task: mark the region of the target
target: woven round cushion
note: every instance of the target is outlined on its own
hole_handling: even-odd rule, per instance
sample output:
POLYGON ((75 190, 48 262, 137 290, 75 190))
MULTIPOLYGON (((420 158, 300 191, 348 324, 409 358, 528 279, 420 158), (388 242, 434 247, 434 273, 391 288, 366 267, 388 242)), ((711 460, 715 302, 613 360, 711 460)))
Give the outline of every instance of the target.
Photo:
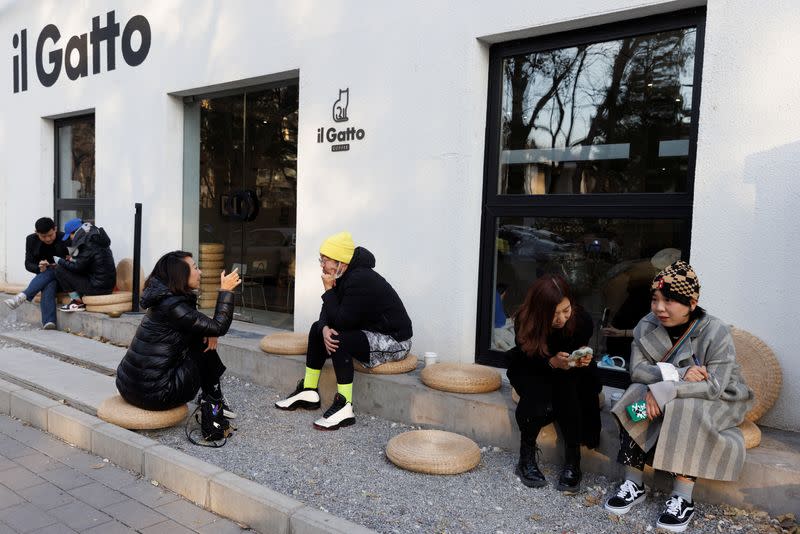
POLYGON ((121 303, 98 305, 86 305, 86 311, 99 313, 114 314, 119 314, 133 310, 132 309, 132 302, 125 302, 121 303))
MULTIPOLYGON (((124 258, 116 265, 116 290, 122 292, 130 292, 133 288, 133 260, 129 258, 124 258)), ((146 279, 144 272, 140 266, 139 282, 140 288, 140 293, 144 288, 144 283, 146 279)))
POLYGON ((389 441, 386 447, 386 454, 389 460, 400 468, 411 471, 429 474, 458 474, 471 470, 479 464, 481 456, 479 447, 473 440, 455 433, 438 430, 414 430, 397 435, 389 441))
POLYGON ((224 253, 201 253, 199 258, 199 262, 201 265, 212 262, 218 262, 222 263, 224 260, 224 253))
POLYGON ((782 372, 779 363, 772 350, 759 338, 743 330, 732 327, 731 331, 736 351, 736 358, 741 368, 742 374, 748 386, 753 390, 755 398, 753 406, 745 416, 746 421, 756 422, 773 406, 779 395, 782 384, 782 372))
POLYGON ((200 243, 199 249, 201 256, 204 254, 219 254, 224 252, 225 245, 221 243, 200 243))
POLYGON ((272 354, 285 355, 305 355, 307 351, 308 335, 304 333, 294 332, 281 332, 267 335, 260 342, 260 347, 262 351, 272 354))
POLYGON ((474 364, 452 363, 448 362, 427 366, 423 369, 420 376, 423 383, 429 387, 443 391, 463 393, 482 393, 494 391, 500 388, 501 384, 500 374, 492 368, 486 366, 474 364))
POLYGON ((27 287, 23 285, 4 283, 0 283, 0 292, 14 295, 20 293, 27 287))
POLYGON ((224 261, 208 261, 202 260, 199 266, 204 275, 207 271, 212 272, 216 271, 218 277, 221 271, 224 266, 224 261))
POLYGON ((738 426, 743 435, 746 449, 750 449, 758 446, 761 441, 761 430, 755 423, 746 420, 738 426))
POLYGON ((188 415, 188 408, 186 404, 165 411, 150 411, 138 408, 129 404, 119 395, 115 395, 104 400, 97 409, 97 417, 103 420, 129 430, 138 430, 157 429, 175 426, 181 424, 188 415))
POLYGON ((126 303, 130 304, 132 301, 132 292, 118 292, 105 295, 89 296, 83 296, 82 299, 87 306, 102 306, 114 304, 122 304, 126 303))
POLYGON ((416 369, 418 359, 416 355, 410 353, 400 360, 386 362, 371 368, 364 367, 362 363, 355 359, 353 359, 354 369, 359 372, 370 374, 400 374, 409 372, 416 369))

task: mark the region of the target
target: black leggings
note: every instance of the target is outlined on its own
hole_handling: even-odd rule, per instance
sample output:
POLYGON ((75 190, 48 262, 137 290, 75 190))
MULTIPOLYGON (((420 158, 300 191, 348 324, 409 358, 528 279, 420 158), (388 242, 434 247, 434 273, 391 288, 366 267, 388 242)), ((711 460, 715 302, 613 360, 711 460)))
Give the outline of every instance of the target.
POLYGON ((355 358, 362 362, 369 363, 370 349, 366 336, 363 331, 359 330, 340 331, 338 336, 333 337, 339 341, 338 349, 329 356, 326 350, 322 333, 323 326, 320 322, 316 322, 311 327, 308 338, 308 346, 306 364, 308 368, 321 370, 327 358, 331 358, 334 368, 338 385, 353 383, 354 371, 352 359, 355 358))
MULTIPOLYGON (((219 356, 217 350, 210 350, 206 352, 195 350, 188 353, 192 361, 197 367, 199 374, 199 380, 201 388, 204 393, 213 393, 219 384, 220 378, 226 369, 219 356)), ((196 392, 189 398, 193 398, 196 392)))

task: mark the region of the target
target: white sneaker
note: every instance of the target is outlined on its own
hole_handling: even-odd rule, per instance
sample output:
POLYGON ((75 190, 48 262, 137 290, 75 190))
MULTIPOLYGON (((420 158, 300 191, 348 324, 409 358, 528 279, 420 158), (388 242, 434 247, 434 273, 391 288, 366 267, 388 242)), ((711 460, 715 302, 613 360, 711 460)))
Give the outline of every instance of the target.
POLYGON ((314 422, 314 428, 321 430, 336 430, 341 427, 349 426, 355 423, 354 413, 352 403, 346 401, 345 397, 339 393, 336 393, 332 406, 324 413, 323 417, 314 422))
POLYGON ((277 409, 293 411, 298 408, 302 408, 311 410, 320 408, 320 397, 317 389, 305 388, 303 379, 298 381, 295 391, 286 398, 274 404, 277 409))
POLYGON ((4 302, 9 308, 13 310, 17 308, 22 304, 27 301, 27 297, 24 292, 20 292, 13 297, 4 301, 4 302))
POLYGON ((42 330, 54 330, 57 328, 55 323, 51 322, 47 322, 42 326, 42 330))

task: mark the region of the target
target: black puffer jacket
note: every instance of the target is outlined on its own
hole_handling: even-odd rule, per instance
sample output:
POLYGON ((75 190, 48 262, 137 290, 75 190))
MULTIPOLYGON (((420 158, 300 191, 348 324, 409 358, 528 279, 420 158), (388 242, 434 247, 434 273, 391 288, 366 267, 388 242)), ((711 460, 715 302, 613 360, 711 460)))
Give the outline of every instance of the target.
POLYGON ((98 289, 112 291, 116 284, 116 268, 113 254, 110 248, 111 240, 103 229, 86 223, 75 232, 70 247, 76 249, 71 260, 63 260, 59 261, 59 267, 87 277, 92 287, 98 289))
POLYGON ((337 281, 336 286, 322 294, 323 304, 319 322, 320 328, 328 326, 337 330, 364 330, 391 335, 396 341, 404 341, 411 338, 413 333, 411 321, 398 294, 382 276, 373 270, 375 266, 375 256, 364 247, 357 247, 347 270, 337 281))
POLYGON ((152 279, 143 292, 141 303, 148 311, 139 326, 126 354, 117 369, 116 386, 123 398, 133 405, 150 410, 164 410, 183 404, 195 396, 200 386, 199 369, 188 353, 204 351, 203 337, 222 337, 228 330, 232 320, 234 304, 234 293, 220 290, 213 319, 197 311, 195 295, 174 295, 159 279, 152 279))

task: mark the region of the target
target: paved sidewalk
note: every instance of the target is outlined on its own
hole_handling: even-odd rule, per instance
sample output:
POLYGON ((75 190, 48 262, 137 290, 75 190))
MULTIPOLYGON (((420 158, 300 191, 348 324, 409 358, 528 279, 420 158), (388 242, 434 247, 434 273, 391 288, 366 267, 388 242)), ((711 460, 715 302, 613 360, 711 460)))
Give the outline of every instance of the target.
POLYGON ((131 473, 8 416, 0 415, 0 533, 63 533, 84 532, 110 534, 121 533, 236 533, 245 532, 237 524, 208 512, 167 490, 155 486, 131 473))

